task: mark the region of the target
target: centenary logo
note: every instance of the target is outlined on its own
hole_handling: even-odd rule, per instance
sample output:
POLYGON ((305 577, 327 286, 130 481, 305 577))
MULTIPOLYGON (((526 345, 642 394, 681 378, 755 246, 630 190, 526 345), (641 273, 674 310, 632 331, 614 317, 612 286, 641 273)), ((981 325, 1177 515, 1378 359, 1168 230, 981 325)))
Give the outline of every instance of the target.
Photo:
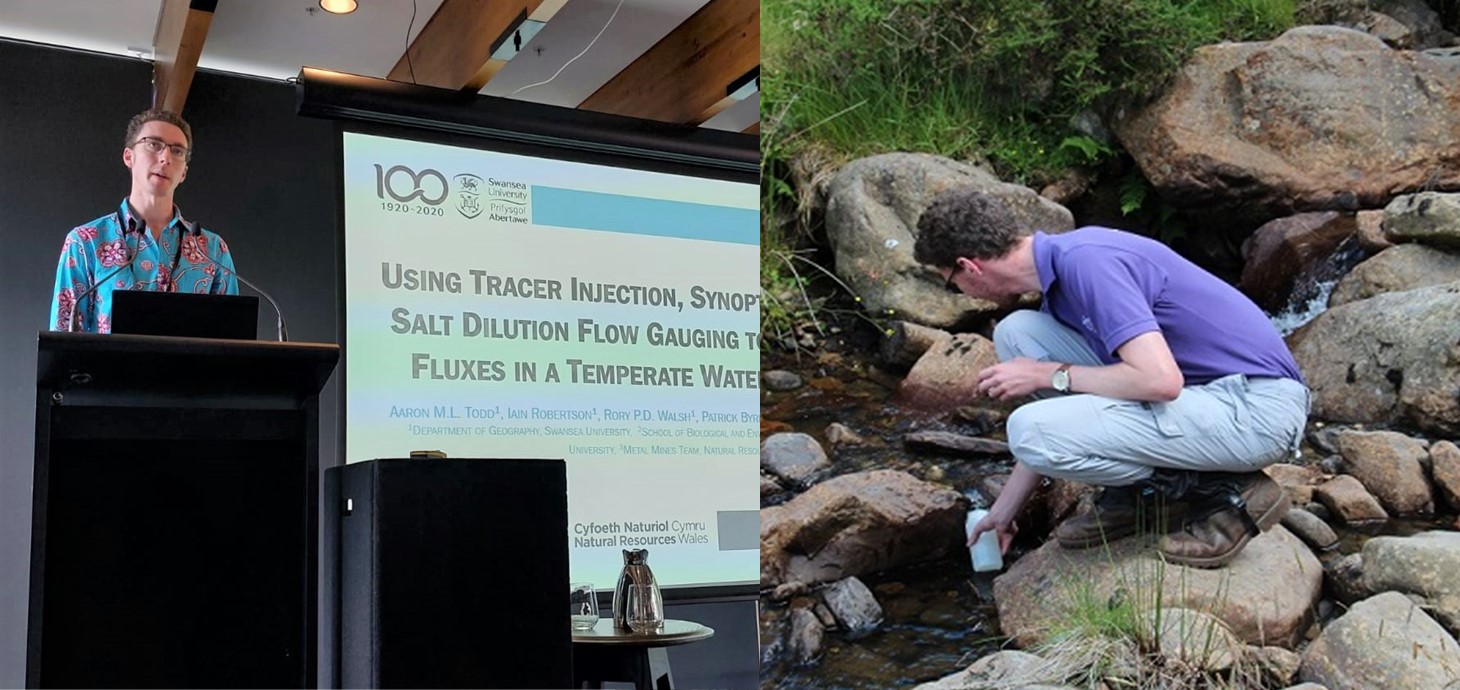
POLYGON ((481 214, 483 208, 480 202, 480 195, 483 179, 475 175, 463 173, 456 175, 453 179, 458 196, 456 209, 465 218, 472 219, 481 214))
POLYGON ((418 172, 404 165, 396 165, 386 169, 379 164, 374 164, 377 186, 377 196, 382 199, 388 197, 398 202, 405 203, 419 199, 422 203, 432 206, 439 206, 448 196, 448 185, 446 177, 438 171, 430 168, 423 169, 418 172))

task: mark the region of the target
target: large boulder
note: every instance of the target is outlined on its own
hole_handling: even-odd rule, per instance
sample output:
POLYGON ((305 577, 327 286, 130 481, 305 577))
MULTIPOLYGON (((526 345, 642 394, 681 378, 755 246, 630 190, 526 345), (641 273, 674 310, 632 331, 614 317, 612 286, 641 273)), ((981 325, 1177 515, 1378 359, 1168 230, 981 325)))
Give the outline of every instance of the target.
POLYGON ((1460 282, 1380 295, 1330 309, 1289 337, 1289 344, 1312 392, 1312 416, 1329 421, 1387 424, 1405 423, 1452 438, 1460 432, 1460 282))
POLYGON ((1040 642, 1058 630, 1059 622, 1079 607, 1102 606, 1123 596, 1145 611, 1153 610, 1158 598, 1163 609, 1185 608, 1212 614, 1243 642, 1261 645, 1293 646, 1310 623, 1310 614, 1322 593, 1323 567, 1307 547, 1280 525, 1257 537, 1228 566, 1210 571, 1163 563, 1155 549, 1140 539, 1122 539, 1105 547, 1082 550, 1064 549, 1052 540, 1016 561, 1009 571, 995 580, 994 587, 1001 628, 1023 648, 1040 642))
POLYGON ((1161 195, 1178 206, 1236 214, 1259 221, 1303 211, 1373 208, 1386 204, 1394 195, 1423 189, 1460 190, 1460 158, 1454 155, 1453 143, 1460 139, 1460 61, 1433 54, 1393 50, 1373 36, 1337 26, 1297 27, 1269 42, 1216 44, 1199 48, 1159 99, 1139 111, 1115 118, 1117 136, 1161 195))
POLYGON ((1429 610, 1451 631, 1460 631, 1460 549, 1460 533, 1445 531, 1427 531, 1407 537, 1377 537, 1367 541, 1363 549, 1364 585, 1371 591, 1393 590, 1421 596, 1427 600, 1429 610))
POLYGON ((919 217, 939 193, 953 188, 972 188, 999 199, 1009 207, 1022 226, 1031 231, 1062 232, 1073 229, 1073 217, 1067 209, 1039 196, 1032 189, 1000 181, 982 168, 942 157, 922 154, 892 153, 856 160, 843 167, 829 183, 826 221, 827 237, 835 255, 836 272, 862 300, 863 307, 879 318, 895 318, 945 328, 994 311, 994 303, 946 292, 942 276, 912 258, 919 217))
POLYGON ((1329 298, 1330 308, 1382 294, 1438 285, 1460 280, 1460 255, 1417 244, 1403 244, 1389 248, 1362 262, 1336 284, 1329 298))
POLYGON ((1333 212, 1301 213, 1271 221, 1258 228, 1242 247, 1244 265, 1238 287, 1261 307, 1270 312, 1278 311, 1288 303, 1300 276, 1309 275, 1336 250, 1340 243, 1358 231, 1354 216, 1333 212))
POLYGON ((1460 648, 1449 634, 1408 597, 1397 592, 1384 592, 1356 604, 1345 614, 1328 625, 1304 653, 1299 675, 1302 680, 1320 683, 1330 690, 1434 690, 1451 686, 1460 671, 1460 648))
POLYGON ((840 476, 816 485, 785 504, 761 509, 761 583, 765 588, 796 582, 807 584, 829 582, 920 561, 939 558, 961 545, 966 503, 958 492, 922 481, 902 471, 876 470, 840 476))

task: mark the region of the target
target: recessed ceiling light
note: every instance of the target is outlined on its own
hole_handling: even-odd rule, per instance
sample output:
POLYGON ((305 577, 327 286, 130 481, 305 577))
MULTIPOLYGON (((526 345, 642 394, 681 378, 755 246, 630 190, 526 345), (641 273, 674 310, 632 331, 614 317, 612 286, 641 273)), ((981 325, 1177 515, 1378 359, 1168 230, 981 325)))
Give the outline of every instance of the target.
POLYGON ((319 0, 319 6, 327 12, 340 15, 351 13, 357 9, 357 4, 356 0, 319 0))

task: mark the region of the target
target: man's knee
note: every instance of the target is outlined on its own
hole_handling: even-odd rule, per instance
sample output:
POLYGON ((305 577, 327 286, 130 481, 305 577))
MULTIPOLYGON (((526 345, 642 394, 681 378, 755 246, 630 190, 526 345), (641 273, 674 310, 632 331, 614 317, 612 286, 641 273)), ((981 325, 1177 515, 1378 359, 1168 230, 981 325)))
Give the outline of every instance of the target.
POLYGON ((1029 356, 1026 345, 1036 332, 1044 327, 1042 321, 1043 315, 1039 312, 1031 310, 1016 310, 1000 320, 994 329, 993 340, 999 360, 1004 361, 1020 356, 1029 356))
POLYGON ((1006 422, 1006 432, 1010 453, 1018 460, 1039 474, 1047 475, 1056 463, 1040 431, 1038 403, 1031 403, 1020 407, 1012 412, 1006 422))

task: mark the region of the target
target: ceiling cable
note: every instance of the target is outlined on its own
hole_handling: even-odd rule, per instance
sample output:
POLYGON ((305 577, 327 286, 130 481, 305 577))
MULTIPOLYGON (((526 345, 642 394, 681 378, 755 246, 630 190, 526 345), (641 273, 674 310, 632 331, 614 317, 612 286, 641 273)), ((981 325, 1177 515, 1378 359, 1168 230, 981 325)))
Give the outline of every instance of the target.
POLYGON ((521 87, 510 93, 507 97, 509 98, 527 89, 548 84, 558 77, 567 67, 587 53, 599 39, 611 24, 621 8, 624 4, 624 0, 619 0, 619 3, 603 27, 588 45, 578 54, 565 63, 550 77, 546 80, 521 87))

